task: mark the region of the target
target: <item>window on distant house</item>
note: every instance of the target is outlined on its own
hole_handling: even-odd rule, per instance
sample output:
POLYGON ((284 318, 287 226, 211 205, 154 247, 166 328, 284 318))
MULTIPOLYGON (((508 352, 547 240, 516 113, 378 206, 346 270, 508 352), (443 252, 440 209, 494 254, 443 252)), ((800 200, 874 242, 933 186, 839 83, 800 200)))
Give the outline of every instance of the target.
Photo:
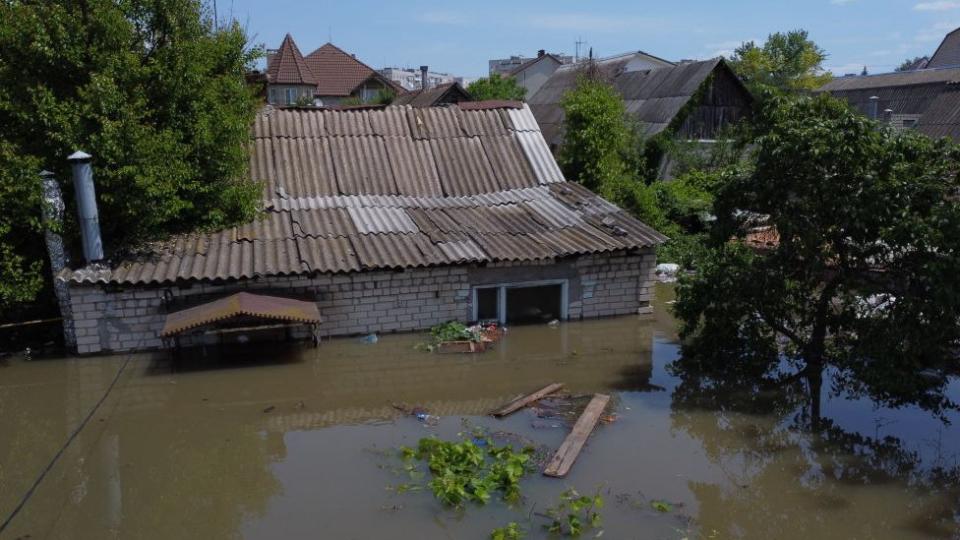
POLYGON ((286 104, 290 105, 296 103, 296 93, 295 89, 291 88, 287 88, 285 92, 286 94, 286 104))
POLYGON ((917 120, 912 118, 906 118, 908 119, 903 119, 902 123, 902 127, 905 129, 911 129, 915 127, 916 126, 917 120))

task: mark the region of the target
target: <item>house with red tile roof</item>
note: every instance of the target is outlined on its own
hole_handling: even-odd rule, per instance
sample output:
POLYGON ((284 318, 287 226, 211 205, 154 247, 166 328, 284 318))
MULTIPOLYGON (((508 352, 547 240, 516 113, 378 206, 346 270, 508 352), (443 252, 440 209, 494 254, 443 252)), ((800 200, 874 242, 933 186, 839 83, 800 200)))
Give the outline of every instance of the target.
POLYGON ((364 103, 374 99, 380 91, 386 90, 401 95, 404 89, 355 57, 329 42, 304 57, 288 33, 279 48, 267 56, 267 101, 274 105, 293 105, 310 99, 317 105, 330 106, 337 105, 348 99, 355 98, 364 103))

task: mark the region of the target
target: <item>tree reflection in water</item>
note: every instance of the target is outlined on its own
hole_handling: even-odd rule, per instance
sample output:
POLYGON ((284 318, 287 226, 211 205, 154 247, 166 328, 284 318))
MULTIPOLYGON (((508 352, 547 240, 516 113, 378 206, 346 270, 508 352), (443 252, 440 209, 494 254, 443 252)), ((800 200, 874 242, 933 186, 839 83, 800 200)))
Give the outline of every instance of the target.
POLYGON ((777 364, 752 361, 706 364, 681 358, 670 367, 679 382, 672 392, 672 426, 698 440, 707 456, 727 476, 728 485, 694 482, 689 485, 700 505, 699 522, 710 525, 703 536, 780 538, 873 537, 896 533, 897 537, 955 537, 960 534, 960 466, 940 459, 926 462, 897 437, 870 436, 841 428, 834 420, 821 416, 819 382, 808 377, 784 377, 777 364), (857 493, 858 508, 850 508, 852 494, 857 493), (837 520, 837 511, 849 514, 847 519, 837 520))

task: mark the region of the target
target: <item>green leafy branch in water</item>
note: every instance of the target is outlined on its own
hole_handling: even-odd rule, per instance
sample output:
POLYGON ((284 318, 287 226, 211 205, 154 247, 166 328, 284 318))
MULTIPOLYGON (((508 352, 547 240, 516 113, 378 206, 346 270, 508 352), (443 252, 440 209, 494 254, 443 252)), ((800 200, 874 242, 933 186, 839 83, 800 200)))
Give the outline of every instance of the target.
POLYGON ((479 332, 471 330, 462 323, 454 321, 450 321, 431 328, 431 334, 435 343, 454 341, 480 341, 481 337, 479 332))
POLYGON ((499 491, 507 502, 517 502, 520 498, 519 482, 527 471, 527 465, 533 452, 533 448, 525 448, 519 452, 514 452, 512 446, 494 447, 487 438, 484 442, 489 447, 485 450, 472 441, 450 442, 432 438, 422 438, 416 449, 405 447, 401 448, 402 456, 407 461, 418 460, 426 462, 432 475, 429 486, 438 500, 450 506, 461 507, 467 500, 486 505, 493 493, 499 491))
POLYGON ((595 529, 601 526, 601 518, 599 511, 603 506, 603 499, 598 490, 594 496, 582 496, 575 489, 571 488, 563 492, 560 496, 560 501, 557 506, 546 509, 546 516, 553 521, 545 526, 550 533, 570 537, 575 537, 580 535, 586 527, 595 529))
POLYGON ((510 522, 504 527, 495 529, 491 532, 490 539, 493 540, 521 540, 525 537, 525 533, 516 522, 510 522))

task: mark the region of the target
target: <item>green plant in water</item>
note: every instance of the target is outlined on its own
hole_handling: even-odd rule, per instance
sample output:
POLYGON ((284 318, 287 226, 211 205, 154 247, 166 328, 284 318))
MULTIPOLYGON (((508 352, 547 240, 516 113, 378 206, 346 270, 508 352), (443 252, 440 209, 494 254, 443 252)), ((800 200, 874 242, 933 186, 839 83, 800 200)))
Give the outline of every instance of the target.
POLYGON ((673 509, 673 505, 665 501, 657 500, 652 500, 651 503, 651 507, 655 510, 662 513, 670 513, 673 509))
POLYGON ((546 514, 552 521, 545 526, 549 532, 562 536, 573 537, 579 536, 586 528, 599 528, 601 524, 601 518, 599 511, 603 505, 603 499, 598 490, 594 497, 581 495, 572 488, 563 492, 560 496, 560 502, 555 506, 547 509, 546 514))
POLYGON ((472 341, 479 342, 481 339, 480 331, 472 330, 462 323, 454 321, 450 321, 431 328, 431 335, 434 343, 454 341, 472 341))
POLYGON ((422 438, 415 449, 405 447, 400 450, 404 460, 418 460, 427 462, 432 478, 428 485, 438 499, 449 506, 461 507, 467 500, 486 505, 494 492, 500 492, 505 501, 514 502, 520 499, 519 481, 527 471, 527 465, 533 452, 533 448, 526 448, 519 452, 514 452, 511 446, 495 447, 486 439, 486 451, 471 440, 459 442, 442 441, 436 438, 422 438))
POLYGON ((525 533, 516 522, 510 522, 504 527, 495 529, 491 532, 490 539, 493 540, 520 540, 525 538, 525 533))

